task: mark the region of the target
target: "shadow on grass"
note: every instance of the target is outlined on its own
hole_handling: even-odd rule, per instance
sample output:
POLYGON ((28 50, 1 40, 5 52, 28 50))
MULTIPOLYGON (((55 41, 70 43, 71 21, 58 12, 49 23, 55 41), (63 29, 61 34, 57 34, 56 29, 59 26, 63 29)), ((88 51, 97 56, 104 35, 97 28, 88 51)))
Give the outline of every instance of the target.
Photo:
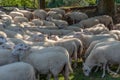
POLYGON ((102 70, 100 70, 97 72, 91 72, 89 77, 84 76, 82 69, 82 64, 83 63, 79 62, 77 67, 78 68, 74 69, 74 73, 70 76, 72 76, 74 77, 69 80, 120 80, 120 74, 116 76, 111 75, 107 73, 107 70, 106 72, 106 76, 103 78, 101 78, 102 72, 102 70))

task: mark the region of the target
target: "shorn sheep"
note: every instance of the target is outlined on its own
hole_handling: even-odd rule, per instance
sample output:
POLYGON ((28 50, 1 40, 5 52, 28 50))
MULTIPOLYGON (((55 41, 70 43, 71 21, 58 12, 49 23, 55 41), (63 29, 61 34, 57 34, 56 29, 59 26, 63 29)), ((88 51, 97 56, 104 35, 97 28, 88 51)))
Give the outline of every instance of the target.
POLYGON ((113 42, 103 43, 107 45, 99 44, 102 46, 97 45, 95 46, 93 50, 92 50, 90 54, 85 61, 85 63, 83 63, 83 71, 86 76, 90 76, 89 75, 93 67, 96 66, 102 65, 103 70, 102 79, 105 75, 105 70, 108 69, 108 66, 106 65, 111 64, 119 64, 120 66, 120 57, 119 59, 120 55, 119 53, 120 51, 120 42, 119 41, 115 41, 113 42))
POLYGON ((6 65, 0 67, 0 80, 36 80, 35 77, 35 73, 33 67, 29 64, 21 62, 17 62, 15 63, 14 63, 6 65))
POLYGON ((13 55, 18 56, 20 61, 22 61, 26 62, 30 64, 41 74, 46 74, 49 76, 46 78, 50 79, 50 75, 52 74, 54 78, 54 80, 58 80, 58 74, 63 71, 63 73, 65 80, 68 80, 69 73, 69 69, 71 72, 72 70, 69 60, 69 55, 66 49, 65 49, 61 47, 51 47, 40 49, 41 50, 32 51, 32 48, 29 47, 24 44, 20 44, 16 45, 12 52, 13 55))

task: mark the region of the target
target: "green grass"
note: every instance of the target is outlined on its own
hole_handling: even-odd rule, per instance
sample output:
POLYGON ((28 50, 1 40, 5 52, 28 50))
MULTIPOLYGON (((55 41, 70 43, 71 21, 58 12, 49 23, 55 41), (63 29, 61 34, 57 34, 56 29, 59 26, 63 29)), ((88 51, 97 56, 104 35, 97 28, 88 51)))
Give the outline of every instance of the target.
MULTIPOLYGON (((115 76, 107 73, 107 70, 106 72, 106 76, 103 78, 101 78, 102 72, 102 70, 100 70, 97 72, 91 72, 89 77, 84 76, 82 69, 82 64, 83 63, 79 62, 77 68, 72 70, 74 70, 74 73, 70 74, 69 79, 72 80, 120 80, 120 72, 119 74, 115 76)), ((59 80, 64 80, 63 76, 61 75, 59 75, 59 80)), ((117 67, 114 67, 115 68, 112 68, 113 70, 114 72, 117 67)), ((50 80, 55 80, 53 78, 50 80)), ((46 79, 42 79, 40 80, 44 80, 46 79)))
MULTIPOLYGON (((106 71, 106 75, 103 79, 101 78, 102 72, 102 70, 97 71, 99 72, 94 72, 90 73, 90 76, 88 77, 84 76, 82 69, 82 62, 81 64, 79 61, 78 66, 75 70, 74 68, 74 73, 70 75, 70 80, 116 80, 120 80, 120 74, 115 76, 107 73, 106 71)), ((60 80, 64 80, 64 78, 62 77, 60 77, 60 80)), ((115 69, 116 69, 116 68, 115 67, 115 69)))

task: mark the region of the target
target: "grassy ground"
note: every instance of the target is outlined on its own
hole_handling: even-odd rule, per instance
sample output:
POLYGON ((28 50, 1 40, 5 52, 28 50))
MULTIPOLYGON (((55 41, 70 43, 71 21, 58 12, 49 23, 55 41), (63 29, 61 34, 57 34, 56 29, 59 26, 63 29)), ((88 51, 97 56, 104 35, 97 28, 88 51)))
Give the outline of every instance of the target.
MULTIPOLYGON (((120 72, 118 75, 114 75, 106 73, 106 75, 103 79, 101 78, 102 72, 102 70, 100 70, 97 72, 93 72, 89 75, 91 76, 89 77, 84 76, 82 69, 82 64, 83 63, 79 62, 77 67, 78 68, 74 69, 74 73, 70 75, 69 79, 70 77, 70 80, 120 80, 120 72)), ((64 80, 63 76, 61 74, 59 77, 59 80, 64 80)), ((115 71, 117 67, 111 69, 115 69, 113 70, 115 71)), ((40 80, 45 80, 45 78, 44 78, 40 80)), ((53 80, 52 78, 51 80, 53 80)))
MULTIPOLYGON (((89 75, 91 76, 89 77, 84 76, 82 69, 82 63, 79 62, 78 64, 79 64, 77 68, 75 70, 74 68, 74 73, 70 75, 70 80, 116 80, 120 80, 120 74, 118 75, 114 75, 106 73, 106 76, 102 79, 101 79, 102 71, 102 70, 97 71, 99 72, 93 72, 89 75)), ((64 78, 62 77, 60 77, 60 80, 64 80, 64 78)), ((115 68, 116 70, 116 67, 115 68)), ((52 80, 53 80, 53 79, 52 78, 52 80)))

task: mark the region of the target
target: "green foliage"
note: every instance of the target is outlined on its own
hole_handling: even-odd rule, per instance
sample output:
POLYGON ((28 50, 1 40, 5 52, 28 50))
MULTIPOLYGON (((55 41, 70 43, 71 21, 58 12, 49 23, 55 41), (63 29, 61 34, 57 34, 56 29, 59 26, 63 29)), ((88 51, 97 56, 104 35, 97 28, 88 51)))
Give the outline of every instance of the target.
MULTIPOLYGON (((49 8, 58 7, 71 6, 89 6, 89 4, 92 5, 96 3, 96 0, 46 0, 46 7, 49 8)), ((3 6, 12 6, 25 7, 25 6, 31 8, 38 8, 38 1, 40 0, 0 0, 0 5, 3 6)))

